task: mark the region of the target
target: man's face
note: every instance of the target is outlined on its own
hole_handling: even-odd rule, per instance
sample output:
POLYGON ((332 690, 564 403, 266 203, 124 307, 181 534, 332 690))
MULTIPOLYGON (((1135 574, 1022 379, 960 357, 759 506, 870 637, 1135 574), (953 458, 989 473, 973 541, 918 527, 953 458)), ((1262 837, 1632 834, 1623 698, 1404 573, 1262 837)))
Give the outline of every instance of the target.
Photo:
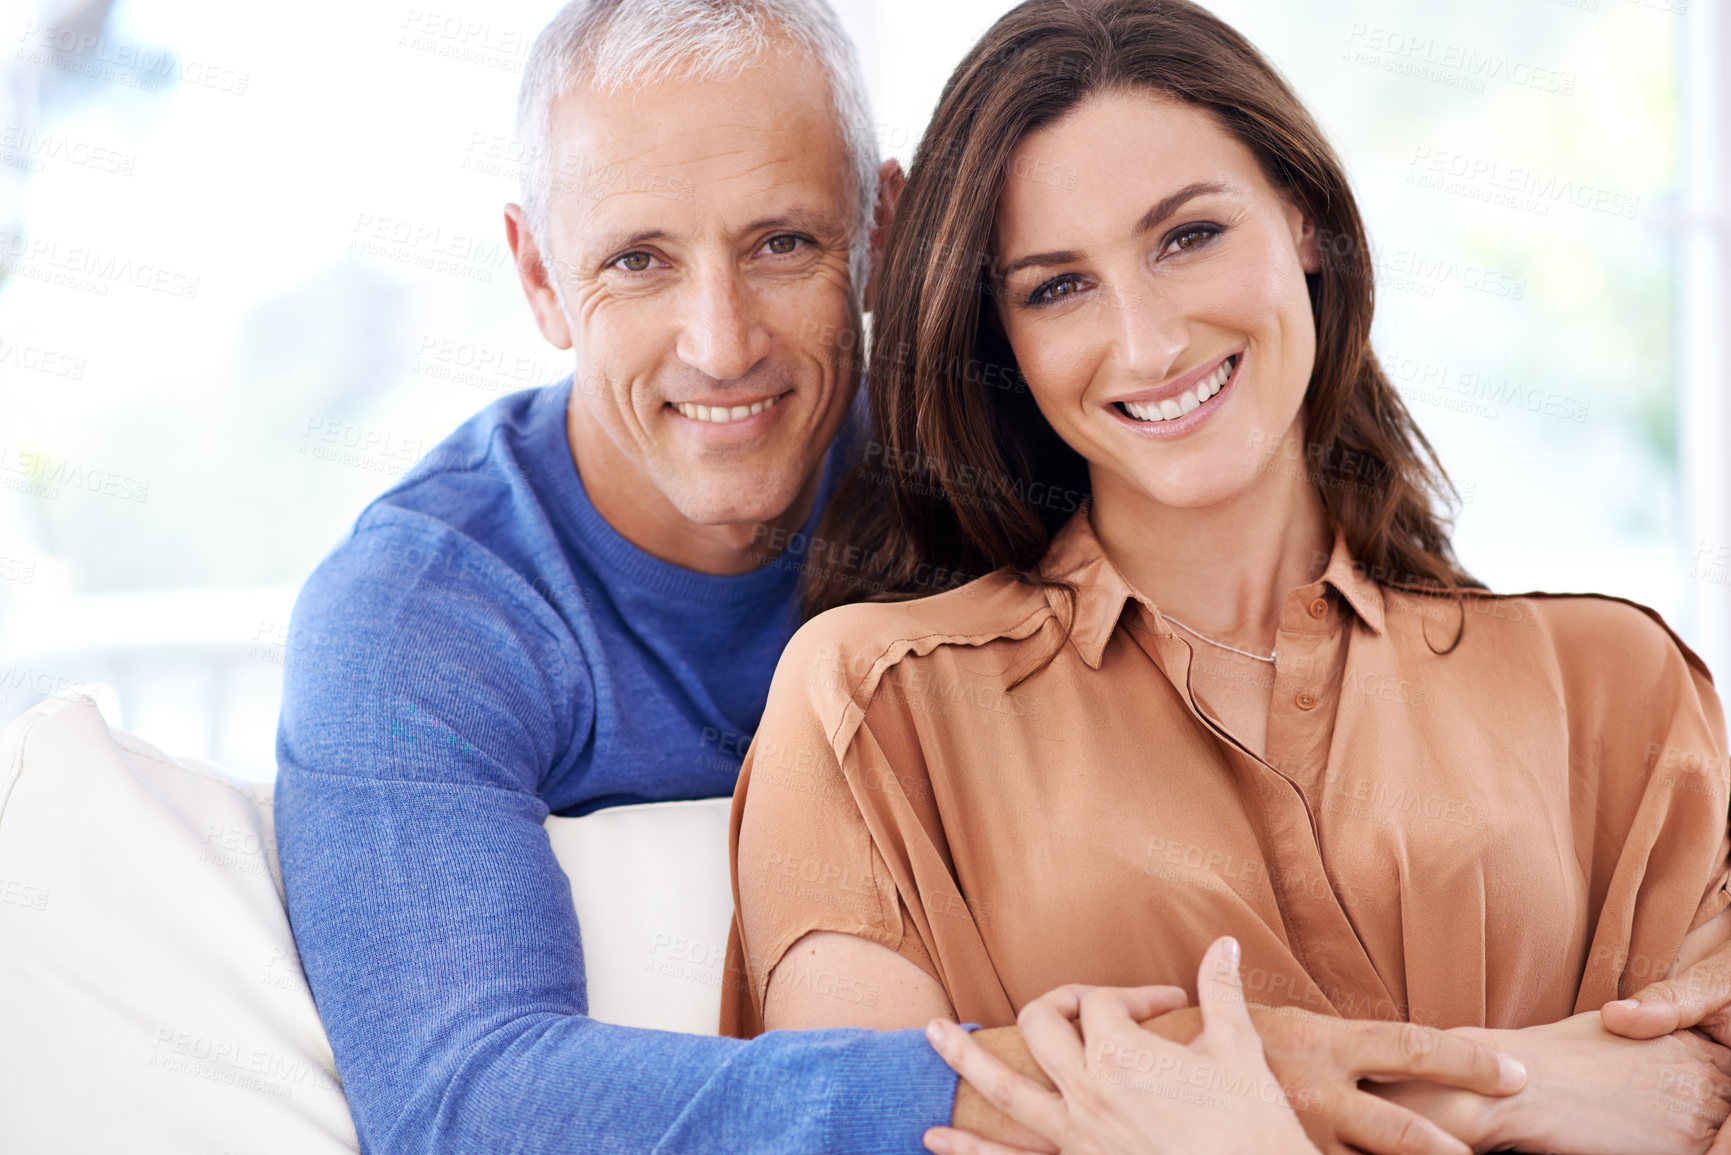
POLYGON ((578 90, 555 105, 552 122, 555 163, 548 238, 536 238, 563 305, 557 317, 541 316, 543 331, 559 345, 560 326, 577 356, 571 418, 574 444, 603 435, 624 467, 633 468, 688 521, 708 525, 771 521, 809 493, 808 487, 853 398, 860 318, 850 287, 849 250, 858 215, 855 186, 825 76, 809 59, 772 54, 731 81, 696 83, 679 79, 610 95, 578 90))

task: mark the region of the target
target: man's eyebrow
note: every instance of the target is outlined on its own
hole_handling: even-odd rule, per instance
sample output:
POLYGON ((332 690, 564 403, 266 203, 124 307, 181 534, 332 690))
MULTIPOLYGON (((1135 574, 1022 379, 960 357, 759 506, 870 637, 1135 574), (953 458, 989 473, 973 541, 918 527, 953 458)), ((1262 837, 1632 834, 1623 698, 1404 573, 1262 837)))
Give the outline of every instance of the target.
POLYGON ((789 228, 817 234, 839 232, 837 222, 830 215, 804 208, 794 208, 782 213, 754 221, 745 228, 745 233, 753 233, 780 228, 789 228))
MULTIPOLYGON (((838 231, 836 221, 826 214, 804 209, 794 209, 777 215, 756 220, 746 226, 745 233, 752 233, 779 228, 792 228, 821 235, 838 231)), ((608 253, 624 252, 637 246, 670 238, 672 234, 664 229, 650 229, 627 234, 617 233, 604 236, 595 249, 608 253)))
MULTIPOLYGON (((1233 188, 1218 182, 1195 182, 1160 200, 1145 213, 1132 231, 1132 237, 1138 237, 1150 231, 1172 216, 1185 204, 1191 200, 1204 195, 1230 193, 1233 188)), ((1011 262, 997 275, 1004 280, 1024 268, 1070 264, 1080 259, 1080 254, 1072 249, 1027 255, 1011 262)))
POLYGON ((622 252, 643 244, 667 238, 669 234, 663 229, 651 229, 628 234, 611 234, 603 237, 601 243, 594 247, 599 251, 608 253, 622 252))

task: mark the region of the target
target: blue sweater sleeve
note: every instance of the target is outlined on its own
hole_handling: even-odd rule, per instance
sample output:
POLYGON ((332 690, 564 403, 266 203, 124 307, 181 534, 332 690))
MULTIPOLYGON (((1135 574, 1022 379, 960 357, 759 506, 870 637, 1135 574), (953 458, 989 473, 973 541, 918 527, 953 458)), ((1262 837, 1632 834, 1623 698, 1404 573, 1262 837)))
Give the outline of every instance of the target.
POLYGON ((956 1081, 917 1032, 776 1032, 750 1042, 623 1028, 586 1019, 582 951, 569 886, 541 825, 548 812, 537 786, 585 735, 587 672, 558 641, 559 622, 516 573, 447 527, 406 525, 400 511, 390 523, 362 530, 319 568, 297 602, 285 668, 276 811, 278 839, 294 932, 365 1152, 770 1152, 916 1153, 925 1127, 947 1122, 956 1081))

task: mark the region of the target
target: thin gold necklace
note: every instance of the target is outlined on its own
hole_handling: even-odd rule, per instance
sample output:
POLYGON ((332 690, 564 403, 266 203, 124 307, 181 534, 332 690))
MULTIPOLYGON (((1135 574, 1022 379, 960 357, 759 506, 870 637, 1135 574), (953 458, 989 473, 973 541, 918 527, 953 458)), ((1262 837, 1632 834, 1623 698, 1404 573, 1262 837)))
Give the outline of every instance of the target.
POLYGON ((1207 643, 1221 649, 1262 662, 1273 664, 1277 662, 1278 650, 1274 650, 1266 657, 1220 642, 1187 625, 1168 614, 1162 612, 1161 617, 1207 643))

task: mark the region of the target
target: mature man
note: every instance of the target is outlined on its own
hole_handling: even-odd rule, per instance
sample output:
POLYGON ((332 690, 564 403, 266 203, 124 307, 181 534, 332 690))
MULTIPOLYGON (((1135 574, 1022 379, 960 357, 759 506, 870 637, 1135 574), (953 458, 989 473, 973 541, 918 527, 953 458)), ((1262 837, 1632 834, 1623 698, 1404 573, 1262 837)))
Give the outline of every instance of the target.
MULTIPOLYGON (((529 160, 523 207, 507 207, 507 230, 534 318, 549 342, 574 352, 575 381, 502 399, 457 430, 426 463, 373 504, 301 593, 291 633, 280 734, 276 824, 293 927, 365 1149, 372 1151, 740 1151, 917 1152, 925 1128, 950 1121, 958 1083, 918 1032, 780 1032, 749 1042, 628 1030, 587 1019, 579 932, 566 879, 551 852, 542 820, 626 804, 731 793, 742 747, 756 727, 777 657, 795 627, 796 569, 767 564, 758 544, 812 526, 840 466, 857 385, 861 298, 872 245, 887 223, 900 170, 886 165, 881 197, 873 132, 854 51, 823 0, 572 0, 540 36, 529 58, 518 117, 529 160)), ((1421 1069, 1466 1068, 1495 1058, 1457 1053, 1421 1069)))
POLYGON ((762 562, 763 527, 796 531, 813 523, 842 451, 830 448, 857 395, 856 338, 878 178, 874 133, 851 44, 823 3, 733 4, 575 0, 539 36, 522 85, 519 138, 527 153, 524 205, 508 207, 506 228, 536 322, 551 344, 575 351, 576 382, 503 399, 471 420, 370 509, 303 590, 294 618, 279 741, 278 829, 293 926, 363 1142, 370 1151, 919 1151, 923 1129, 950 1121, 957 1080, 919 1033, 815 1032, 744 1042, 627 1030, 586 1019, 582 953, 569 888, 541 826, 548 813, 583 814, 606 806, 729 794, 795 616, 797 572, 762 562))

